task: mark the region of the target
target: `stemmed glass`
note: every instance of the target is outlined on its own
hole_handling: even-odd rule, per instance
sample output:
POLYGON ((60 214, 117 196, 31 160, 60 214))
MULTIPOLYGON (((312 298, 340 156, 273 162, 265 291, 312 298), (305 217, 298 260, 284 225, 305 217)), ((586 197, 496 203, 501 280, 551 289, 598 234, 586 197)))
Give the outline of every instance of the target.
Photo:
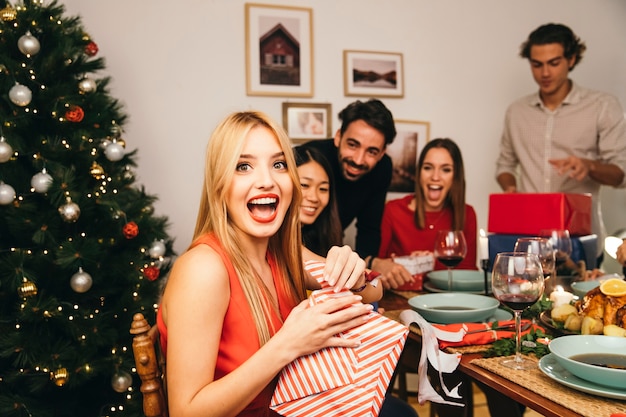
POLYGON ((513 310, 515 317, 516 339, 516 353, 514 358, 505 359, 502 364, 507 367, 520 370, 536 368, 536 363, 521 356, 521 315, 523 311, 531 306, 542 296, 544 289, 544 278, 541 263, 538 256, 534 253, 522 252, 504 252, 496 255, 492 275, 492 288, 494 296, 501 302, 513 310))
POLYGON ((555 271, 555 253, 549 239, 540 237, 524 237, 522 238, 518 238, 515 245, 514 252, 519 252, 532 253, 537 255, 541 264, 544 278, 547 281, 555 271))
POLYGON ((548 238, 552 245, 555 255, 555 269, 557 269, 565 263, 572 253, 572 243, 569 232, 568 230, 546 229, 540 231, 540 236, 548 238))
POLYGON ((467 246, 463 231, 449 230, 439 230, 436 237, 434 251, 434 255, 436 259, 447 267, 448 271, 448 290, 452 291, 452 268, 456 267, 464 258, 467 252, 467 246))

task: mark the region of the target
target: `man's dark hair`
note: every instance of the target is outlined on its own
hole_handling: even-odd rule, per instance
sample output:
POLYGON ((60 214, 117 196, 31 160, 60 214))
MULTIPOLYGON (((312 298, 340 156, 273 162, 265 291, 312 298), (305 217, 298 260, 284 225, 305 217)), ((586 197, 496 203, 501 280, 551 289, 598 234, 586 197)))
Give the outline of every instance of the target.
POLYGON ((553 43, 557 43, 562 45, 564 50, 564 56, 568 60, 575 56, 576 58, 570 69, 570 72, 582 59, 583 54, 586 49, 586 45, 573 32, 569 27, 561 24, 550 23, 540 26, 531 33, 526 41, 521 45, 520 52, 520 56, 524 58, 530 59, 530 53, 532 45, 543 45, 553 43))
POLYGON ((379 131, 384 135, 386 145, 391 144, 395 138, 396 132, 394 121, 391 113, 380 100, 375 99, 371 99, 367 102, 355 101, 339 112, 338 116, 342 123, 340 132, 343 135, 351 123, 358 120, 362 120, 369 125, 379 131))

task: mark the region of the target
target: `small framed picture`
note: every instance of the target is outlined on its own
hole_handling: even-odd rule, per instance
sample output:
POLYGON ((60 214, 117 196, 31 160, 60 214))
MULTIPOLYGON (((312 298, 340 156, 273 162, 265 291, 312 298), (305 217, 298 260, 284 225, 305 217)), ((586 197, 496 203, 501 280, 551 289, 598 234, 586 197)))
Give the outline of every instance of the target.
POLYGON ((394 192, 415 192, 415 180, 417 164, 420 153, 426 143, 430 138, 430 123, 425 121, 395 120, 395 125, 397 134, 392 144, 387 146, 386 153, 391 157, 393 164, 393 170, 391 183, 388 190, 394 192))
POLYGON ((313 97, 313 58, 312 9, 308 8, 245 3, 246 81, 247 95, 313 97))
POLYGON ((400 98, 404 96, 404 86, 403 57, 401 53, 356 51, 344 50, 344 96, 378 97, 383 97, 400 98))
POLYGON ((332 130, 331 107, 331 103, 306 103, 282 102, 283 126, 294 143, 298 143, 316 139, 326 139, 332 137, 332 130))

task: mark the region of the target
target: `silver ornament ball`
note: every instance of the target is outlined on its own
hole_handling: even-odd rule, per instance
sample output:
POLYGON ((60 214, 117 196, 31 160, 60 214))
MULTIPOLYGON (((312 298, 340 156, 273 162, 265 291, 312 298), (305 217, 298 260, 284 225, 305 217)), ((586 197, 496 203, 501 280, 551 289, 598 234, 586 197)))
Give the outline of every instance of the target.
POLYGON ((113 162, 119 161, 120 160, 124 157, 125 153, 125 151, 123 147, 119 144, 115 142, 111 142, 106 148, 104 152, 107 159, 113 162))
POLYGON ((150 256, 151 257, 155 259, 159 258, 165 255, 166 250, 166 246, 163 241, 157 241, 155 240, 152 244, 148 251, 148 252, 150 256))
POLYGON ((21 36, 18 40, 18 49, 25 55, 33 55, 37 54, 40 50, 40 44, 37 38, 33 36, 29 31, 25 35, 21 36))
POLYGON ((82 268, 79 268, 79 271, 73 275, 70 280, 70 285, 73 290, 78 293, 84 293, 88 291, 92 287, 93 281, 91 275, 83 271, 82 268))
POLYGON ((13 187, 9 185, 4 183, 0 183, 0 205, 7 205, 12 203, 16 197, 16 193, 13 187))
POLYGON ((52 183, 53 179, 45 170, 34 175, 31 179, 31 185, 35 192, 40 193, 46 193, 50 187, 52 183))
POLYGON ((0 163, 3 163, 9 161, 13 154, 13 150, 11 146, 6 142, 2 139, 0 139, 0 163))
POLYGON ((128 372, 122 371, 117 371, 112 377, 111 381, 111 385, 114 390, 119 393, 126 392, 132 384, 132 376, 128 372))
POLYGON ((31 90, 27 87, 18 83, 16 83, 9 91, 9 97, 11 101, 15 104, 19 106, 27 106, 31 102, 32 98, 32 94, 31 90))
POLYGON ((80 215, 80 207, 75 203, 68 199, 67 203, 59 207, 58 211, 61 216, 65 222, 72 223, 77 221, 80 215))
POLYGON ((86 77, 81 80, 78 85, 80 92, 85 93, 91 93, 95 91, 96 91, 97 87, 96 83, 93 79, 86 77))

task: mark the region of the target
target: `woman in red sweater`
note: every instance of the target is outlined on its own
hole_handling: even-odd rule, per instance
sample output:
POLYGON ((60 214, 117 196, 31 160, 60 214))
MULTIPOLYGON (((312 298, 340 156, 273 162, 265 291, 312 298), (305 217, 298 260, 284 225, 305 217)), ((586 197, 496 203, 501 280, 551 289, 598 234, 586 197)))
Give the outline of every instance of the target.
MULTIPOLYGON (((386 203, 381 226, 381 245, 371 267, 385 276, 383 282, 386 288, 395 288, 413 280, 412 275, 402 266, 393 262, 392 256, 410 255, 414 251, 433 251, 437 230, 447 229, 452 230, 463 230, 467 243, 467 255, 457 268, 477 270, 476 244, 477 240, 477 223, 475 209, 465 203, 465 176, 461 151, 453 140, 447 138, 430 140, 425 146, 420 155, 417 168, 415 193, 386 203)), ((443 264, 435 262, 435 270, 446 269, 443 264)))

